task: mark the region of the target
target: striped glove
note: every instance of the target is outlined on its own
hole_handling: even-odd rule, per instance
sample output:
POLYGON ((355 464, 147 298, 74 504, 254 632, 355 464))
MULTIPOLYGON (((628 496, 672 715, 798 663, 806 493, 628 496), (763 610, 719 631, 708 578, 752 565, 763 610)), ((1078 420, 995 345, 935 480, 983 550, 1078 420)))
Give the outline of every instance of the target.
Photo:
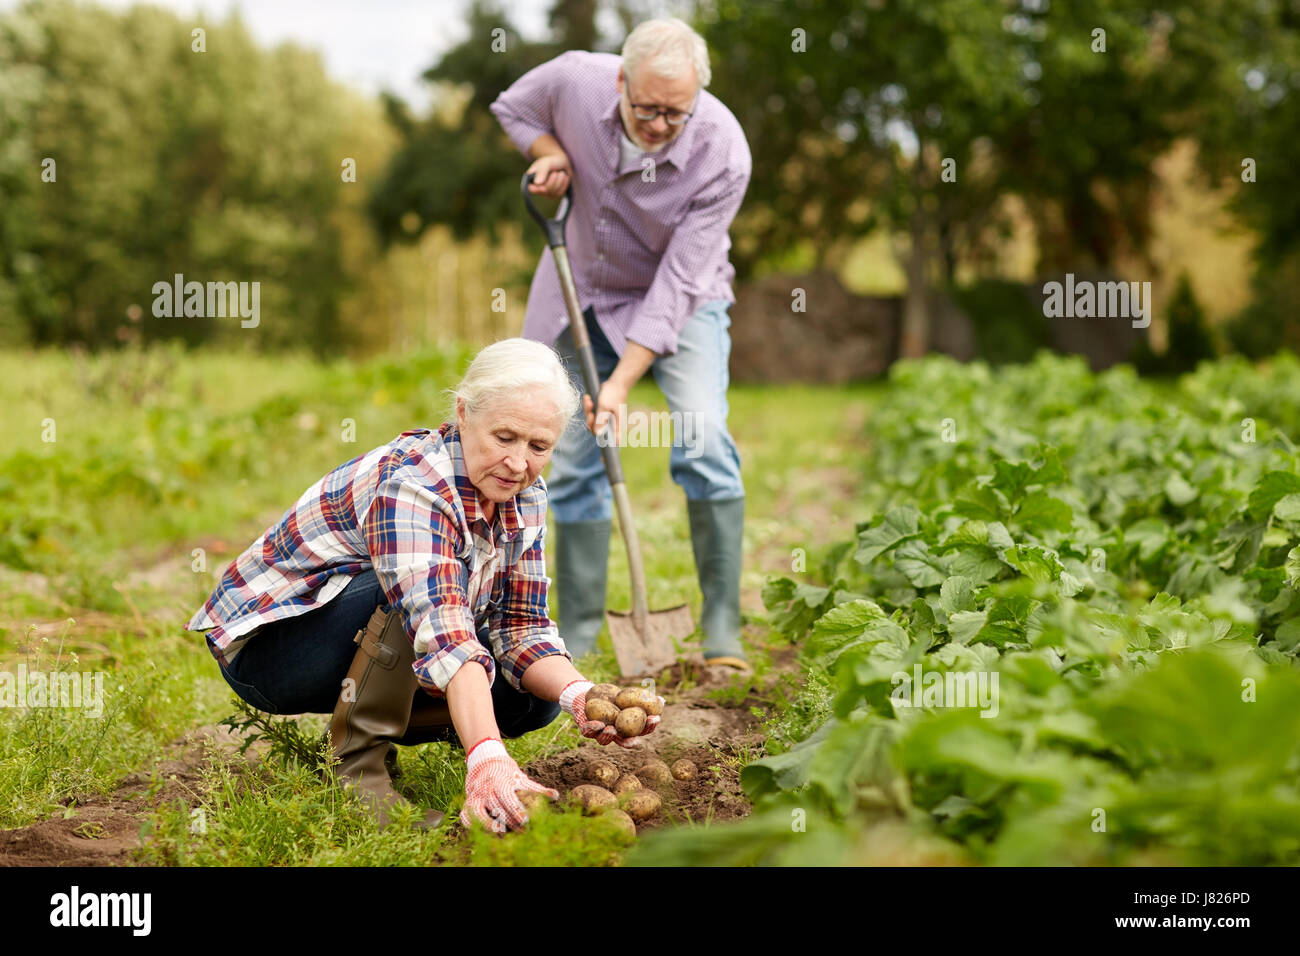
POLYGON ((486 738, 470 748, 467 758, 466 801, 460 815, 460 822, 468 828, 471 824, 471 814, 492 832, 503 833, 509 828, 522 828, 528 821, 527 813, 515 791, 533 791, 543 793, 553 800, 558 799, 558 791, 541 785, 528 778, 509 755, 501 741, 493 738, 486 738))

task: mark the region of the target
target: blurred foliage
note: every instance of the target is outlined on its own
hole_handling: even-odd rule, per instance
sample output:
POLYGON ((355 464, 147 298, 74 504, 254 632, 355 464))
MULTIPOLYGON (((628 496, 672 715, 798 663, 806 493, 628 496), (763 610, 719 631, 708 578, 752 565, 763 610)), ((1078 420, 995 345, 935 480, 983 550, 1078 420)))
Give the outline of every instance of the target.
MULTIPOLYGON (((468 38, 448 51, 423 75, 426 80, 457 92, 465 99, 463 110, 436 112, 426 120, 417 122, 401 102, 390 98, 385 102, 389 119, 400 132, 404 142, 390 160, 380 184, 370 197, 369 213, 384 243, 416 239, 425 228, 440 223, 450 226, 460 239, 485 231, 495 242, 503 222, 517 222, 530 246, 540 252, 544 240, 524 209, 518 185, 524 168, 519 155, 490 112, 489 105, 524 73, 570 49, 607 49, 595 25, 596 0, 556 0, 548 18, 555 37, 552 42, 527 42, 500 8, 489 0, 474 0, 466 14, 468 38), (493 36, 503 37, 504 49, 495 50, 493 36)), ((616 8, 626 32, 641 18, 625 3, 616 8)))
POLYGON ((1227 326, 1226 333, 1232 347, 1243 354, 1255 358, 1270 355, 1282 348, 1300 353, 1300 315, 1294 305, 1300 298, 1300 247, 1275 264, 1268 262, 1263 263, 1254 278, 1254 295, 1251 303, 1227 326))
MULTIPOLYGON (((554 0, 545 41, 525 40, 499 3, 475 0, 466 13, 467 36, 424 73, 438 91, 432 115, 417 118, 394 96, 377 103, 328 80, 318 55, 290 44, 261 49, 236 14, 221 23, 196 20, 207 31, 205 53, 192 50, 194 24, 153 6, 116 11, 72 0, 29 2, 0 14, 0 344, 108 344, 165 338, 334 351, 375 338, 375 315, 404 308, 408 286, 390 274, 383 248, 444 224, 461 239, 517 225, 532 249, 542 245, 517 196, 524 163, 487 108, 497 95, 528 70, 570 48, 617 51, 632 25, 660 10, 644 0, 554 0), (265 323, 252 333, 226 318, 153 319, 152 285, 179 273, 198 281, 259 281, 265 323), (367 176, 345 189, 339 163, 354 157, 367 176), (42 181, 46 159, 56 162, 57 180, 42 181), (492 49, 497 29, 504 31, 505 49, 492 49)), ((1232 208, 1260 235, 1256 301, 1226 339, 1256 355, 1300 340, 1290 306, 1299 292, 1300 206, 1284 175, 1297 165, 1300 73, 1300 6, 1283 0, 1246 4, 1201 0, 1166 7, 1135 0, 895 0, 700 0, 687 15, 710 45, 714 93, 737 115, 752 146, 755 167, 746 202, 733 230, 732 255, 740 280, 804 250, 812 268, 836 267, 857 240, 877 232, 889 236, 908 277, 908 342, 931 286, 953 286, 959 265, 979 280, 1000 276, 999 258, 1021 208, 1037 234, 1038 273, 1104 271, 1149 260, 1156 159, 1182 138, 1194 139, 1204 180, 1237 184, 1232 208), (1254 163, 1255 181, 1241 180, 1246 159, 1254 163)), ((995 323, 1017 359, 1039 335, 1026 314, 995 323)))
POLYGON ((1051 330, 1040 301, 1033 296, 1036 290, 1019 283, 995 279, 986 279, 953 289, 953 299, 972 322, 979 356, 994 365, 1028 361, 1041 349, 1050 348, 1051 330))
MULTIPOLYGON (((1038 233, 1039 272, 1111 270, 1121 261, 1147 264, 1157 180, 1152 163, 1181 137, 1216 139, 1214 158, 1230 143, 1255 142, 1268 122, 1263 143, 1279 151, 1293 148, 1283 110, 1241 109, 1258 62, 1272 63, 1273 98, 1282 97, 1299 75, 1293 12, 1276 3, 1244 5, 1202 0, 1162 10, 1140 0, 1097 0, 1068 4, 1031 0, 858 0, 767 2, 703 0, 692 20, 711 48, 712 91, 736 114, 752 146, 755 167, 746 202, 733 231, 732 258, 741 279, 798 248, 814 250, 813 268, 834 266, 852 242, 878 230, 909 239, 896 246, 918 308, 929 309, 928 287, 952 284, 958 263, 971 264, 979 275, 997 275, 997 250, 1013 229, 1006 197, 1019 196, 1038 233)), ((497 94, 531 67, 573 46, 604 49, 592 23, 596 2, 556 4, 557 43, 526 44, 497 8, 476 3, 470 11, 470 36, 427 73, 428 78, 463 84, 470 97, 460 118, 417 124, 395 115, 406 141, 370 207, 386 238, 403 236, 402 215, 414 232, 434 222, 449 222, 462 234, 523 217, 515 190, 521 159, 486 109, 497 94), (491 29, 500 27, 510 39, 505 53, 484 55, 491 29)), ((1007 356, 1024 359, 1041 323, 1018 309, 1005 325, 1028 322, 1007 356)), ((1268 203, 1280 185, 1255 187, 1269 215, 1257 221, 1270 229, 1296 200, 1268 203)))
POLYGON ((352 286, 344 248, 342 158, 354 154, 343 138, 350 127, 356 135, 358 97, 328 79, 318 54, 287 44, 268 50, 258 47, 236 14, 224 23, 189 21, 155 7, 139 6, 120 12, 64 0, 27 4, 0 16, 0 288, 0 342, 111 344, 132 337, 199 342, 226 336, 268 348, 296 343, 326 353, 341 343, 340 301, 352 286), (154 318, 152 286, 179 273, 189 281, 260 282, 261 323, 255 332, 240 329, 239 318, 154 318), (206 31, 204 52, 192 50, 195 23, 206 31), (53 160, 53 181, 43 181, 46 160, 53 160))
POLYGON ((1133 361, 1139 372, 1146 375, 1175 375, 1194 370, 1199 362, 1213 359, 1217 352, 1214 338, 1207 324, 1205 313, 1196 296, 1187 275, 1183 273, 1168 307, 1166 320, 1167 344, 1164 353, 1157 354, 1151 348, 1148 339, 1143 339, 1134 354, 1133 361))

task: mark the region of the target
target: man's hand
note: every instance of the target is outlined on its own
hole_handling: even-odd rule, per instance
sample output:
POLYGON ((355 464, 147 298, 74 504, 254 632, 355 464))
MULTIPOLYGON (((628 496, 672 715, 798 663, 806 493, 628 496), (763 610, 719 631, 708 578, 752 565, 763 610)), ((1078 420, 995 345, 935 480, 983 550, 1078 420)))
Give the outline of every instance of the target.
POLYGON ((611 444, 617 445, 621 429, 620 411, 626 406, 628 395, 628 388, 614 379, 609 379, 601 386, 594 409, 590 395, 583 395, 583 402, 587 427, 599 438, 604 431, 607 421, 611 426, 611 444))
POLYGON ((509 755, 500 741, 489 739, 476 744, 467 758, 466 801, 460 815, 460 822, 468 828, 471 824, 471 815, 493 832, 502 834, 507 828, 520 829, 527 823, 528 815, 516 791, 529 791, 543 793, 553 800, 558 799, 558 791, 541 785, 528 778, 509 755))
POLYGON ((535 177, 528 187, 530 192, 554 198, 562 197, 568 189, 573 176, 572 166, 566 153, 562 152, 543 156, 532 163, 527 171, 535 177))
POLYGON ((607 380, 601 385, 594 407, 590 395, 584 395, 583 403, 587 427, 599 440, 608 421, 612 426, 612 443, 616 445, 622 432, 621 409, 625 407, 630 389, 652 366, 659 355, 643 345, 629 339, 626 343, 625 351, 607 380))

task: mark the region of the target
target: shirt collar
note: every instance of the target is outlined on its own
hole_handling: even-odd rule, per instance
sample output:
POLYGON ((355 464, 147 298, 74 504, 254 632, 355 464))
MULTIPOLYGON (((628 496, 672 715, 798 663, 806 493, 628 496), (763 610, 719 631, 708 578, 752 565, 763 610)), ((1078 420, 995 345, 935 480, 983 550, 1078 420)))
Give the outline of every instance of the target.
MULTIPOLYGON (((471 527, 478 521, 485 519, 479 503, 477 490, 467 473, 458 425, 454 422, 446 422, 438 430, 453 466, 456 488, 466 515, 466 523, 471 527)), ((525 527, 517 505, 517 495, 500 504, 496 508, 497 519, 505 533, 505 540, 512 540, 525 527)))
MULTIPOLYGON (((657 153, 644 153, 659 162, 669 162, 679 170, 684 170, 686 161, 690 154, 706 92, 701 89, 696 99, 695 111, 682 132, 669 146, 657 153)), ((613 162, 615 174, 622 173, 621 162, 622 152, 619 139, 625 134, 620 113, 621 94, 616 91, 614 96, 612 109, 607 115, 606 122, 612 133, 613 162)))

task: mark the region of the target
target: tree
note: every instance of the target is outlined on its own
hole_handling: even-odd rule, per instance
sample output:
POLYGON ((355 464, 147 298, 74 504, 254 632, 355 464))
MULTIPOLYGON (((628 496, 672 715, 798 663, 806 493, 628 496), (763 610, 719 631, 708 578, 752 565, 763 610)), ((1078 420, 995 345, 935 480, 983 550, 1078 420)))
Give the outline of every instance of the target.
POLYGON ((561 38, 556 42, 526 42, 501 10, 485 0, 475 0, 468 13, 468 38, 448 52, 423 75, 426 80, 443 85, 446 91, 463 91, 464 106, 454 117, 436 113, 424 122, 415 121, 401 102, 390 98, 387 104, 389 118, 404 139, 391 159, 378 188, 372 194, 368 210, 384 242, 412 241, 434 223, 447 224, 458 238, 467 238, 481 231, 497 240, 501 223, 517 222, 531 238, 533 232, 519 194, 520 157, 488 109, 491 103, 520 76, 571 47, 588 48, 596 36, 594 0, 560 0, 551 11, 550 22, 561 38))
POLYGON ((1199 0, 1168 13, 1136 0, 1084 0, 1068 4, 1031 0, 918 0, 742 5, 718 0, 700 12, 706 36, 717 50, 715 91, 738 113, 755 147, 755 169, 744 227, 750 233, 738 253, 747 269, 808 239, 823 266, 848 242, 881 228, 910 238, 898 250, 908 281, 903 352, 917 355, 926 348, 932 284, 952 281, 956 263, 1002 226, 1003 197, 1020 195, 1037 226, 1042 269, 1107 268, 1123 253, 1143 254, 1150 236, 1149 220, 1154 184, 1151 162, 1181 136, 1199 134, 1201 120, 1229 96, 1240 49, 1220 33, 1251 29, 1262 17, 1238 5, 1199 0), (954 180, 943 179, 945 162, 954 180))
POLYGON ((193 24, 154 7, 138 6, 121 13, 94 6, 52 0, 28 4, 0 16, 0 114, 6 130, 0 152, 0 297, 8 339, 36 344, 114 344, 135 315, 146 339, 179 338, 194 344, 218 337, 259 347, 293 345, 330 353, 342 344, 337 305, 351 278, 340 256, 341 158, 340 126, 355 97, 329 80, 318 55, 290 45, 260 50, 238 18, 207 24, 203 52, 194 50, 193 24), (255 330, 242 328, 240 318, 155 318, 152 287, 178 273, 188 280, 259 283, 262 320, 255 330))

